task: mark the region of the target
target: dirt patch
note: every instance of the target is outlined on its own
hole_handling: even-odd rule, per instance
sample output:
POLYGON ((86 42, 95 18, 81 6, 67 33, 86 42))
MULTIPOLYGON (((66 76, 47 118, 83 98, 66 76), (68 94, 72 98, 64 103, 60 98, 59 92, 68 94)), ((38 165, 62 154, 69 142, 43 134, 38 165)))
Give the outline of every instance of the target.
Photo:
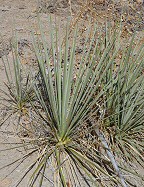
POLYGON ((11 180, 9 179, 3 179, 5 180, 0 180, 0 185, 1 187, 5 187, 8 186, 6 187, 10 186, 11 182, 11 180))

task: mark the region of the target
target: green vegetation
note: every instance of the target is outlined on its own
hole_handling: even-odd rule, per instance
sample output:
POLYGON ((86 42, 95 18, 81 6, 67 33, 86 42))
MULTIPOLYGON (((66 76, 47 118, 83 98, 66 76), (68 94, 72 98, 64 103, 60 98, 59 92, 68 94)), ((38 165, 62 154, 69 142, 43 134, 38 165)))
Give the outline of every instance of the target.
POLYGON ((3 123, 11 117, 13 117, 16 119, 18 119, 18 125, 19 123, 20 125, 22 116, 26 115, 27 111, 28 113, 28 108, 31 108, 31 105, 29 103, 30 99, 32 101, 34 101, 35 96, 33 88, 33 84, 29 73, 24 70, 24 68, 21 63, 20 57, 18 53, 18 43, 16 35, 15 37, 15 41, 12 42, 12 53, 13 59, 12 63, 11 60, 10 62, 8 56, 6 55, 3 57, 2 58, 7 79, 7 83, 5 83, 6 87, 7 87, 7 91, 0 89, 1 93, 0 100, 1 100, 3 105, 5 106, 6 105, 7 110, 7 114, 5 119, 1 121, 0 125, 1 127, 3 123))
POLYGON ((26 143, 32 145, 33 149, 21 158, 15 161, 21 162, 24 161, 32 154, 38 152, 38 157, 30 165, 16 186, 18 186, 25 176, 32 170, 33 172, 28 185, 31 187, 38 181, 40 187, 45 181, 49 186, 50 179, 47 178, 47 173, 51 171, 49 162, 53 163, 54 173, 57 176, 52 185, 59 186, 113 186, 117 185, 126 186, 131 183, 124 176, 126 170, 129 174, 131 172, 120 163, 124 160, 127 162, 127 168, 129 162, 136 161, 142 165, 143 159, 143 140, 144 108, 144 81, 143 77, 144 59, 144 53, 143 46, 134 45, 134 36, 130 41, 129 46, 121 46, 120 41, 120 32, 117 28, 112 32, 107 27, 105 35, 96 25, 88 28, 82 53, 77 61, 75 52, 78 44, 78 37, 79 29, 76 25, 71 38, 69 24, 67 24, 65 40, 60 37, 60 32, 58 27, 53 27, 50 18, 50 36, 51 50, 48 50, 48 45, 46 37, 43 31, 41 22, 39 21, 40 37, 35 38, 33 33, 33 46, 37 58, 38 68, 37 76, 34 76, 30 82, 28 77, 23 79, 27 81, 23 84, 21 74, 22 69, 16 48, 13 53, 14 57, 13 62, 15 80, 12 84, 8 69, 6 65, 8 61, 4 61, 8 82, 8 93, 4 92, 10 99, 6 100, 14 107, 15 111, 22 111, 23 107, 27 108, 30 107, 34 116, 33 124, 36 128, 40 128, 41 135, 30 138, 26 143))

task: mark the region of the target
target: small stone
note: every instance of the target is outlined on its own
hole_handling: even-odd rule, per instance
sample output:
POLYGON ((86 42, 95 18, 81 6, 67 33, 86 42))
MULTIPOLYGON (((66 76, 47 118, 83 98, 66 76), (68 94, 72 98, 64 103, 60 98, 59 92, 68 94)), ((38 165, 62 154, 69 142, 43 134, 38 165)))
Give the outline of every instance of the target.
POLYGON ((16 27, 16 30, 19 31, 23 30, 23 28, 21 27, 16 27))

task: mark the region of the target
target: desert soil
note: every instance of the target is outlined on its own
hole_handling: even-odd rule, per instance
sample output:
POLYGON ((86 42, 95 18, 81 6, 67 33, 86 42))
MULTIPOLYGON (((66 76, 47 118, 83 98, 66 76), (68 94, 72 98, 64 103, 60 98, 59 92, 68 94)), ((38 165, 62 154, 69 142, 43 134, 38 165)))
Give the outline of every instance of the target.
MULTIPOLYGON (((4 53, 7 53, 9 58, 12 60, 11 49, 10 41, 11 41, 13 34, 13 28, 18 33, 18 37, 21 42, 21 50, 23 50, 24 45, 28 45, 30 42, 30 24, 29 22, 35 23, 35 16, 36 16, 35 12, 37 8, 37 1, 35 0, 0 0, 0 32, 1 36, 0 43, 0 57, 4 55, 4 53), (1 42, 3 39, 6 50, 5 51, 3 46, 1 42)), ((2 151, 2 150, 11 148, 12 144, 10 145, 8 144, 6 145, 2 143, 14 143, 18 142, 19 144, 19 138, 18 140, 15 136, 10 133, 3 133, 9 131, 13 131, 13 129, 9 129, 9 126, 5 125, 0 130, 0 168, 8 164, 22 156, 25 152, 25 151, 21 149, 6 151, 2 151)), ((17 168, 13 173, 9 175, 9 174, 12 170, 14 166, 11 166, 5 169, 1 170, 0 171, 0 187, 6 187, 15 186, 16 182, 23 173, 26 168, 29 164, 28 162, 26 163, 21 165, 21 167, 17 168)), ((0 59, 0 85, 1 89, 5 89, 3 82, 6 81, 3 64, 1 58, 0 59)), ((27 181, 28 183, 28 178, 26 178, 24 182, 19 185, 22 187, 26 187, 27 181)), ((2 116, 4 112, 5 111, 1 110, 0 115, 2 116)))

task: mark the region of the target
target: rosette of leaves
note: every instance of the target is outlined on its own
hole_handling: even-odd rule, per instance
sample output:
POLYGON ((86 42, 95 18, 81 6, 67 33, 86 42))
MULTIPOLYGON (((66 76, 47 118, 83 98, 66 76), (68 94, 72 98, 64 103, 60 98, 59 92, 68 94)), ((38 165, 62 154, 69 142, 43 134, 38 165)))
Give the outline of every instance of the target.
POLYGON ((11 118, 13 118, 13 123, 16 119, 20 125, 22 117, 25 116, 29 115, 29 109, 31 108, 30 101, 34 101, 34 97, 35 97, 33 89, 33 83, 29 73, 25 71, 25 66, 24 68, 21 62, 21 60, 22 60, 19 54, 18 43, 16 35, 15 38, 12 42, 11 44, 12 48, 12 58, 8 57, 8 55, 3 56, 2 59, 6 76, 6 82, 4 82, 5 86, 3 89, 0 89, 1 95, 0 97, 1 103, 6 112, 6 114, 1 121, 0 126, 1 126, 11 118))
POLYGON ((140 42, 135 43, 135 36, 133 36, 131 40, 122 48, 121 53, 117 67, 113 64, 106 74, 105 80, 104 84, 108 82, 113 79, 113 83, 110 89, 107 91, 106 98, 105 108, 106 108, 104 120, 105 126, 109 135, 109 139, 115 153, 119 156, 121 155, 122 158, 130 163, 136 161, 143 167, 143 163, 144 159, 143 155, 144 147, 143 141, 144 125, 144 77, 143 73, 144 63, 144 45, 139 43, 140 42))
POLYGON ((42 124, 48 136, 44 137, 44 147, 41 151, 40 157, 37 162, 39 162, 31 178, 29 186, 33 186, 40 176, 40 187, 46 179, 49 182, 47 175, 49 168, 48 160, 54 160, 55 166, 55 173, 57 173, 57 178, 55 181, 55 185, 70 186, 97 186, 106 184, 108 179, 111 185, 121 183, 124 187, 126 184, 118 168, 114 167, 114 156, 112 159, 104 152, 108 144, 104 144, 101 147, 100 139, 105 141, 103 134, 99 139, 100 133, 95 130, 100 128, 100 112, 106 92, 112 83, 111 79, 103 88, 101 85, 108 70, 113 63, 118 53, 118 48, 113 49, 119 34, 115 30, 105 48, 104 47, 105 39, 102 34, 98 34, 99 30, 96 26, 88 28, 82 54, 80 60, 77 62, 75 52, 76 50, 79 30, 77 26, 73 33, 72 38, 70 38, 70 29, 68 23, 67 25, 65 38, 63 43, 59 33, 59 28, 53 28, 51 21, 50 22, 50 38, 51 50, 48 52, 48 44, 41 23, 39 22, 41 37, 36 39, 33 34, 33 40, 34 48, 37 58, 39 70, 39 75, 37 78, 35 86, 35 92, 39 104, 34 106, 36 112, 39 116, 42 124), (42 50, 38 47, 42 44, 43 45, 42 50), (109 56, 111 54, 111 58, 108 62, 109 56), (99 150, 100 146, 103 151, 99 150), (93 119, 94 123, 90 123, 93 119), (75 67, 79 64, 77 68, 75 67))

